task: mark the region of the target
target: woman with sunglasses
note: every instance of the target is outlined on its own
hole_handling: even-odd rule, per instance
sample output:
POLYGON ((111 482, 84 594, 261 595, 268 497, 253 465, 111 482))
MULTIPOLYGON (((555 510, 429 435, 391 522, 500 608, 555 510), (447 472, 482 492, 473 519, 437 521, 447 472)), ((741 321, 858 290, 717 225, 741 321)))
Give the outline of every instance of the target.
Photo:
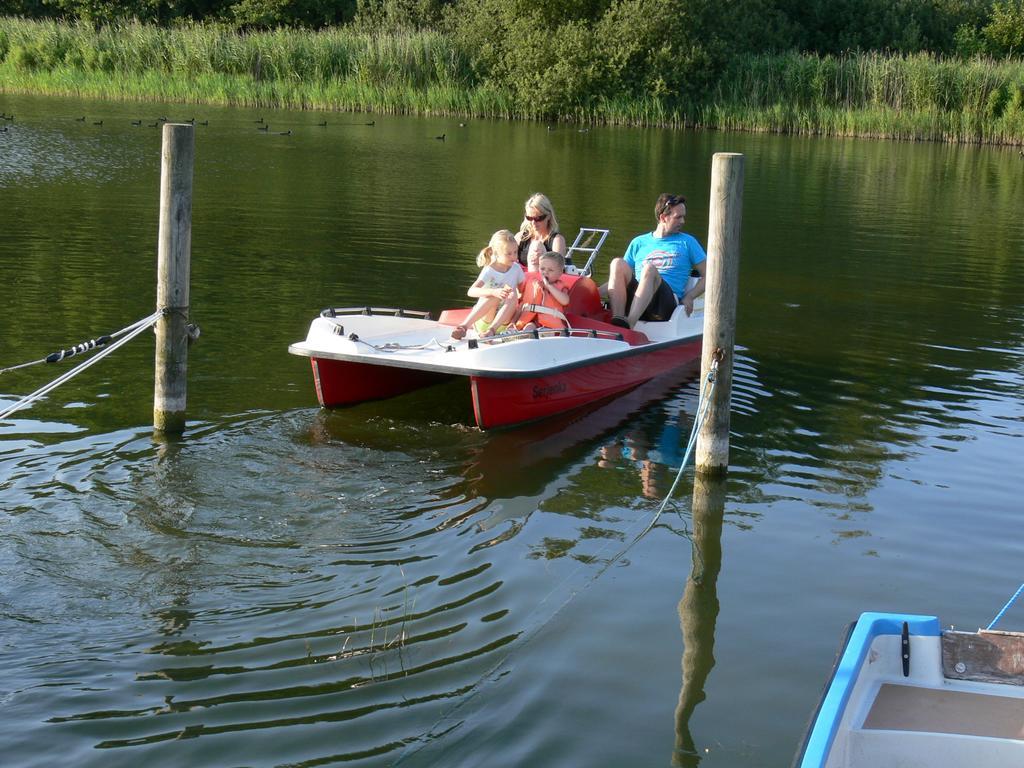
MULTIPOLYGON (((559 230, 558 222, 551 203, 546 194, 536 193, 528 198, 524 206, 524 218, 519 231, 515 236, 518 246, 518 257, 521 265, 529 272, 537 272, 539 268, 539 258, 545 253, 553 251, 566 256, 566 240, 559 230)), ((571 259, 566 258, 566 267, 572 267, 571 259)))

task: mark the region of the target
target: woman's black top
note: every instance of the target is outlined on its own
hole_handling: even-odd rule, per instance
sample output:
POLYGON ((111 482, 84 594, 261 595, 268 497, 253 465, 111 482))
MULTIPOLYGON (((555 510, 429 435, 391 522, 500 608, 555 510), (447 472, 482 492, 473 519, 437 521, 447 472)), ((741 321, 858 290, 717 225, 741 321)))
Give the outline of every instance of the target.
MULTIPOLYGON (((532 240, 525 236, 518 246, 518 258, 521 265, 525 267, 527 264, 527 253, 532 240)), ((546 251, 552 251, 552 242, 555 237, 561 233, 552 231, 543 242, 546 251)), ((572 262, 571 257, 565 256, 565 266, 571 266, 572 262)))

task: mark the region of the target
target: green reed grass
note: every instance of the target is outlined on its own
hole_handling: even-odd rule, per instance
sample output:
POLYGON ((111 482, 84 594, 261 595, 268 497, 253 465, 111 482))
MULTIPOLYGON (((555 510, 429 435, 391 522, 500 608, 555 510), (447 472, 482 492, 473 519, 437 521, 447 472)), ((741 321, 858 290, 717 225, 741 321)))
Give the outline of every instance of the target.
POLYGON ((697 124, 710 127, 806 134, 867 136, 913 140, 932 140, 958 142, 1024 143, 1024 62, 1017 60, 996 61, 985 59, 966 61, 942 59, 926 54, 903 56, 863 53, 834 58, 789 54, 740 57, 731 62, 716 91, 698 111, 697 124))
MULTIPOLYGON (((0 92, 34 92, 132 100, 162 100, 254 106, 538 119, 504 84, 483 80, 474 73, 472 54, 459 49, 451 39, 432 31, 374 34, 341 27, 315 32, 285 29, 246 33, 207 23, 166 29, 132 22, 96 29, 88 25, 0 18, 0 92)), ((1024 61, 952 60, 921 54, 910 56, 858 53, 838 57, 790 54, 736 56, 726 65, 715 88, 707 94, 684 94, 672 101, 648 95, 595 94, 582 106, 567 105, 548 117, 587 123, 697 127, 786 133, 965 142, 1024 144, 1024 61)))

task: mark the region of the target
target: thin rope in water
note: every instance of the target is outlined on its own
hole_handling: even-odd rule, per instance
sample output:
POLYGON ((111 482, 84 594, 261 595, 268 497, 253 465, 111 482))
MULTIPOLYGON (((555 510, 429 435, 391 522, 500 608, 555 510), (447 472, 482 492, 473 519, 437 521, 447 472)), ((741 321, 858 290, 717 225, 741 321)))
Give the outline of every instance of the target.
POLYGON ((123 336, 92 357, 66 372, 52 381, 8 407, 0 411, 0 420, 5 419, 15 412, 28 406, 76 376, 137 336, 154 325, 160 317, 164 314, 163 310, 159 310, 148 317, 138 321, 119 332, 123 336))
MULTIPOLYGON (((696 444, 697 438, 709 411, 709 405, 717 377, 718 359, 714 359, 708 373, 700 398, 687 446, 675 479, 660 507, 642 531, 608 561, 578 590, 571 592, 549 617, 524 635, 523 639, 478 678, 464 698, 441 715, 423 736, 426 737, 481 690, 481 684, 490 679, 508 662, 514 652, 522 648, 534 638, 581 592, 585 590, 599 578, 656 525, 683 475, 689 457, 696 444)), ((556 584, 538 603, 538 608, 582 569, 582 563, 556 584)), ((426 746, 428 742, 422 740, 418 747, 400 755, 393 765, 397 765, 426 746)), ((597 556, 611 546, 610 542, 598 549, 597 556)))
POLYGON ((1024 584, 1023 582, 1016 592, 998 613, 988 626, 987 625, 986 630, 991 630, 1024 591, 1024 584))
POLYGON ((40 359, 0 369, 0 374, 2 374, 46 362, 47 358, 45 357, 40 359))

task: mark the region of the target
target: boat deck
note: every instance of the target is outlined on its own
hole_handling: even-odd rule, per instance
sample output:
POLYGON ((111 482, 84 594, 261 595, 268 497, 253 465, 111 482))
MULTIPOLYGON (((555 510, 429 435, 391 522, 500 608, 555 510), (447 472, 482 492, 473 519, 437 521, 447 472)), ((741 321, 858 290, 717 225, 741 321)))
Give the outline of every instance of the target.
POLYGON ((418 317, 353 313, 314 319, 306 340, 289 345, 289 352, 301 356, 458 375, 497 376, 551 374, 558 371, 617 357, 644 354, 663 346, 669 347, 701 339, 703 316, 697 313, 687 318, 680 307, 672 321, 664 323, 641 323, 635 332, 585 318, 573 317, 573 326, 568 335, 545 329, 536 337, 524 334, 479 340, 470 337, 457 342, 450 338, 454 320, 468 313, 469 308, 457 313, 447 312, 440 322, 418 317))
POLYGON ((852 729, 842 754, 844 759, 834 764, 853 767, 868 766, 875 768, 960 768, 966 766, 1024 766, 1024 698, 966 691, 934 689, 908 685, 885 683, 880 687, 862 727, 852 729))
POLYGON ((880 687, 863 725, 863 729, 913 731, 1006 739, 1024 740, 1024 698, 958 690, 947 690, 886 683, 880 687))

